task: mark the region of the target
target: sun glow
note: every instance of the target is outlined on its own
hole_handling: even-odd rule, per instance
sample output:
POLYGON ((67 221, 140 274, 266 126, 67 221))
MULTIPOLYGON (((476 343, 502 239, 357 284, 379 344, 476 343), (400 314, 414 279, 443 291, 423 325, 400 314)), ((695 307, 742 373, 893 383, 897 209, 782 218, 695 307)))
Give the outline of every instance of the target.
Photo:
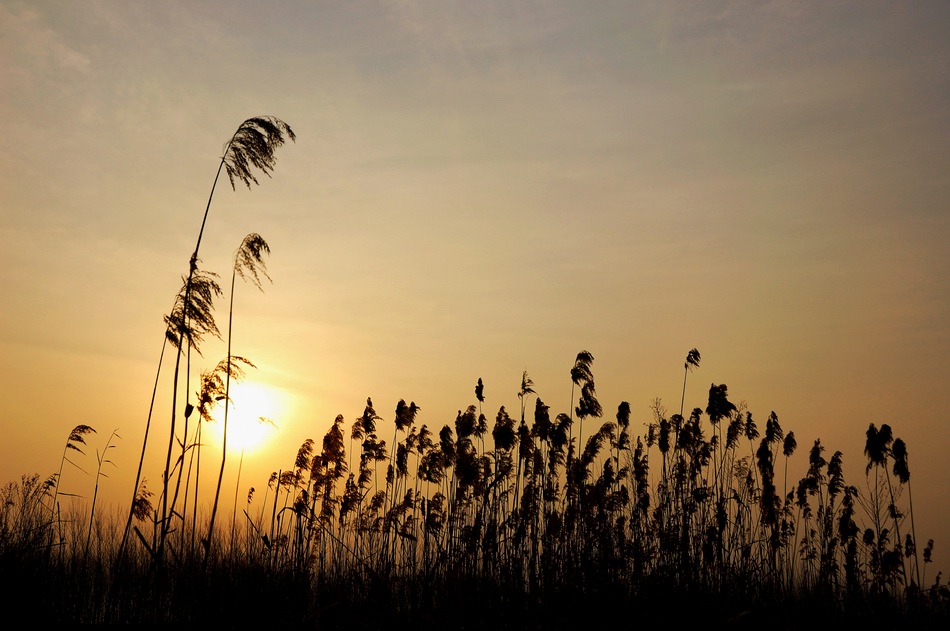
MULTIPOLYGON (((285 397, 278 390, 257 382, 240 382, 236 384, 232 382, 230 389, 231 402, 228 411, 228 430, 227 443, 229 452, 254 451, 263 447, 274 434, 275 426, 274 419, 282 417, 286 411, 285 397)), ((224 424, 224 407, 222 402, 215 411, 214 415, 218 422, 213 424, 219 441, 223 438, 224 424)))

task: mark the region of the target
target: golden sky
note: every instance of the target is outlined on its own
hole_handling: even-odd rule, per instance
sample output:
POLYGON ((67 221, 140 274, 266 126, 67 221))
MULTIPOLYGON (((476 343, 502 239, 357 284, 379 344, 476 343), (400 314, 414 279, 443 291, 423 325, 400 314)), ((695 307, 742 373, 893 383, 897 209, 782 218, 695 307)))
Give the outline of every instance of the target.
MULTIPOLYGON (((0 480, 56 472, 68 431, 81 422, 98 428, 83 463, 88 468, 114 428, 122 437, 110 454, 115 463, 103 494, 129 497, 168 312, 188 263, 223 146, 245 118, 274 115, 291 124, 298 141, 278 149, 275 172, 251 190, 218 186, 202 245, 202 263, 229 284, 232 254, 246 233, 259 232, 272 247, 264 293, 242 284, 235 293, 234 351, 258 365, 247 378, 273 399, 259 404, 277 425, 266 447, 246 456, 242 480, 262 488, 270 471, 290 467, 303 439, 320 440, 338 413, 355 420, 369 397, 389 422, 400 397, 422 406, 418 422, 441 428, 474 401, 474 384, 484 379, 487 411, 514 410, 524 369, 553 414, 570 409, 572 363, 579 350, 591 351, 598 396, 608 418, 625 399, 634 411, 634 428, 649 422, 654 397, 677 412, 686 353, 696 346, 703 363, 690 377, 686 407, 705 407, 709 384, 721 383, 763 423, 771 411, 799 438, 798 477, 813 440, 844 453, 849 483, 864 487, 864 431, 887 422, 908 443, 919 540, 938 539, 934 558, 945 568, 949 554, 950 386, 950 4, 943 2, 354 2, 0 2, 0 480)), ((168 429, 163 410, 144 475, 158 489, 168 429)), ((210 369, 227 353, 222 342, 208 339, 195 368, 210 369)), ((93 479, 67 470, 62 484, 90 493, 93 479)), ((170 381, 159 381, 160 406, 170 400, 170 381)))

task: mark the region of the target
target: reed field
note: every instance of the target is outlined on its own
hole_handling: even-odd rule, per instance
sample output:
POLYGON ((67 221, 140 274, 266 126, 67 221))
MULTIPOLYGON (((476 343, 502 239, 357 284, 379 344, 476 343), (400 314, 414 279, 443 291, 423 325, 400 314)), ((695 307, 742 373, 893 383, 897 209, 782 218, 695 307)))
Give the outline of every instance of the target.
POLYGON ((0 487, 0 574, 7 611, 26 610, 52 623, 291 624, 328 628, 519 628, 558 629, 690 624, 708 628, 947 628, 950 621, 950 589, 932 567, 935 542, 915 528, 910 453, 897 428, 871 422, 866 430, 864 479, 844 479, 843 454, 816 441, 800 445, 775 412, 763 416, 731 401, 727 385, 713 383, 699 407, 687 407, 685 384, 702 359, 695 347, 684 355, 682 400, 674 411, 656 399, 650 419, 633 419, 629 402, 605 411, 596 396, 594 355, 583 349, 564 370, 564 389, 572 392, 569 410, 550 409, 525 370, 512 401, 496 410, 485 408, 484 384, 479 377, 453 424, 431 427, 419 421, 420 404, 404 400, 338 415, 325 435, 306 440, 268 480, 249 480, 236 503, 221 489, 225 471, 240 465, 227 459, 229 391, 254 361, 231 352, 234 295, 244 283, 260 288, 270 247, 256 232, 242 240, 226 279, 200 267, 199 252, 219 175, 249 188, 274 169, 277 148, 296 137, 288 124, 272 116, 247 119, 226 145, 182 287, 170 311, 137 471, 110 471, 111 477, 132 480, 135 494, 120 512, 96 510, 98 490, 115 438, 78 424, 67 437, 59 471, 25 475, 0 487), (95 440, 94 494, 74 503, 59 488, 65 471, 81 456, 89 464, 95 440), (160 374, 172 367, 171 418, 154 418, 160 374), (227 341, 227 357, 208 368, 198 350, 207 335, 227 341), (214 495, 200 495, 196 466, 203 448, 213 466, 214 495), (202 441, 202 427, 214 414, 222 421, 224 441, 220 454, 202 441), (159 485, 146 484, 145 453, 158 449, 165 457, 159 485), (805 469, 788 463, 795 452, 808 454, 805 469))

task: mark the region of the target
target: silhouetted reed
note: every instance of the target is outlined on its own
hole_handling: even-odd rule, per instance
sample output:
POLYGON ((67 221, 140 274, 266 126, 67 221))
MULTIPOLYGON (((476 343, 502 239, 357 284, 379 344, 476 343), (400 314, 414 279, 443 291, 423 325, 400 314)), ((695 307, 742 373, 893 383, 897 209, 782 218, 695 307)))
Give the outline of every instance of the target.
MULTIPOLYGON (((190 402, 191 350, 198 351, 198 343, 204 334, 220 335, 213 317, 213 301, 222 294, 213 273, 198 270, 200 247, 217 184, 222 171, 226 171, 233 190, 239 180, 251 189, 251 182, 258 184, 255 169, 269 176, 276 163, 276 150, 288 140, 295 141, 296 136, 288 125, 276 117, 265 116, 246 119, 226 143, 203 215, 194 250, 189 261, 189 270, 170 314, 165 317, 166 325, 165 342, 177 350, 172 381, 172 395, 168 445, 162 482, 160 532, 155 561, 161 563, 164 558, 165 542, 176 518, 184 522, 184 516, 176 511, 186 450, 192 447, 188 442, 188 420, 194 408, 190 402), (186 355, 184 422, 182 438, 177 438, 178 400, 182 354, 186 355), (169 501, 171 479, 175 468, 177 472, 173 495, 169 501), (176 440, 181 448, 181 454, 172 465, 176 440)), ((260 255, 269 251, 266 242, 254 233, 246 238, 236 256, 234 273, 259 285, 259 274, 266 273, 260 255)), ((141 481, 142 467, 147 449, 152 417, 165 348, 163 344, 137 472, 133 488, 133 496, 120 549, 124 549, 133 517, 141 481)), ((230 324, 228 354, 230 358, 230 324)))
POLYGON ((262 291, 261 277, 270 279, 263 256, 270 253, 270 248, 266 241, 258 233, 249 233, 242 241, 235 253, 232 273, 229 305, 226 366, 224 372, 223 392, 216 393, 226 402, 223 418, 222 457, 212 507, 205 548, 209 549, 214 533, 214 528, 227 456, 228 425, 230 402, 230 387, 232 376, 239 378, 243 376, 238 364, 243 363, 254 366, 250 362, 242 357, 237 357, 232 354, 232 337, 235 287, 237 277, 249 282, 262 291))

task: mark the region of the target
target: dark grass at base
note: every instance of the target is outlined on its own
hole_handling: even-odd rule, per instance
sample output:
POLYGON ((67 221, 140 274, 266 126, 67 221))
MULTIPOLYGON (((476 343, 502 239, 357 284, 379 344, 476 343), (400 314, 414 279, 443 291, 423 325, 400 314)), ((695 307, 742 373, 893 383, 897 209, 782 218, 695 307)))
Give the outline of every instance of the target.
POLYGON ((134 559, 123 567, 73 561, 65 567, 39 556, 16 559, 7 555, 0 559, 0 579, 5 586, 0 601, 7 611, 32 611, 52 623, 125 623, 270 625, 290 623, 311 625, 321 629, 382 629, 386 628, 447 629, 567 629, 674 624, 679 628, 726 629, 937 629, 950 628, 950 617, 946 604, 910 610, 887 599, 866 597, 843 603, 815 594, 769 596, 682 589, 646 579, 635 594, 627 584, 595 579, 576 585, 566 584, 533 593, 473 576, 431 582, 421 576, 384 580, 370 575, 322 577, 285 571, 275 572, 259 564, 226 562, 202 571, 198 562, 160 571, 134 559))

